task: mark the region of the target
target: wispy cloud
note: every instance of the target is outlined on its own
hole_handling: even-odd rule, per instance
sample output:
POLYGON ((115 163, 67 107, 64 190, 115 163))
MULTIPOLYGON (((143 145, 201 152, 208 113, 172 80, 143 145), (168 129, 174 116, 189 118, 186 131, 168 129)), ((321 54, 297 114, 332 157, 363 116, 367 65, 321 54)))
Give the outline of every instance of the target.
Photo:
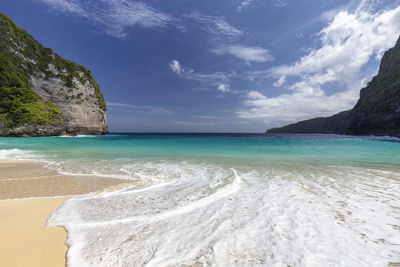
MULTIPOLYGON (((256 2, 260 2, 261 0, 242 0, 237 9, 239 12, 255 3, 256 2)), ((269 0, 267 1, 263 0, 265 2, 270 2, 273 6, 280 7, 285 7, 287 4, 287 0, 269 0)))
POLYGON ((292 65, 281 66, 268 70, 266 74, 277 79, 274 85, 289 90, 289 92, 275 97, 269 98, 257 91, 249 93, 245 102, 246 107, 238 112, 239 117, 261 119, 267 122, 280 122, 284 123, 313 117, 330 115, 339 111, 351 108, 357 99, 359 90, 371 77, 372 73, 364 74, 361 69, 371 60, 379 60, 385 50, 393 46, 399 35, 400 23, 400 7, 375 13, 364 2, 353 12, 346 10, 339 11, 332 18, 330 22, 318 35, 321 44, 319 48, 311 50, 292 65), (326 88, 333 86, 344 89, 342 91, 332 94, 327 93, 326 88))
POLYGON ((68 12, 77 14, 81 16, 85 16, 86 18, 87 14, 86 11, 77 3, 71 1, 61 0, 38 0, 41 2, 50 6, 51 7, 55 10, 62 12, 68 12))
POLYGON ((253 1, 254 0, 245 0, 243 1, 239 4, 238 9, 239 12, 243 10, 245 8, 249 6, 253 1))
POLYGON ((221 72, 209 73, 203 73, 197 72, 191 68, 183 67, 178 60, 173 60, 169 62, 169 68, 181 78, 184 79, 196 81, 213 87, 222 92, 229 92, 229 87, 228 80, 236 74, 232 73, 221 72))
POLYGON ((85 1, 77 0, 36 0, 45 4, 58 12, 64 12, 69 13, 86 18, 86 19, 103 30, 107 34, 118 38, 126 36, 126 29, 131 26, 138 25, 149 28, 158 27, 164 27, 169 24, 174 22, 175 20, 172 16, 149 6, 149 5, 142 2, 130 0, 89 0, 85 1))
POLYGON ((110 107, 119 107, 124 108, 128 111, 132 112, 159 115, 169 115, 174 114, 174 112, 165 108, 161 107, 146 105, 136 105, 121 103, 111 102, 107 102, 107 106, 110 107))
POLYGON ((185 18, 192 20, 200 24, 201 28, 205 31, 213 35, 214 37, 222 39, 231 38, 235 38, 243 35, 244 33, 243 31, 235 27, 228 23, 224 17, 217 16, 213 16, 202 14, 198 12, 194 12, 184 15, 185 18))
POLYGON ((211 50, 218 55, 222 55, 227 54, 234 56, 247 62, 263 62, 272 61, 274 58, 270 55, 269 50, 266 49, 261 47, 250 47, 239 45, 227 45, 211 50))
POLYGON ((287 6, 288 2, 287 4, 287 0, 272 0, 272 4, 277 7, 283 7, 287 6))

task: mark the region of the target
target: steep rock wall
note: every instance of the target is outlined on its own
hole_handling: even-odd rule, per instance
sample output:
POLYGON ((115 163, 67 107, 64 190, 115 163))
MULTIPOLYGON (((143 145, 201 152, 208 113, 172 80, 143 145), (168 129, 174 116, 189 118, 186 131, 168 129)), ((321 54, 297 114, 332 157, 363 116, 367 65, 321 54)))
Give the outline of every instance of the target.
POLYGON ((73 134, 101 134, 107 132, 106 107, 103 96, 97 83, 89 71, 84 67, 59 56, 50 49, 43 46, 24 30, 19 27, 6 16, 0 12, 0 136, 16 136, 27 135, 31 136, 73 134))

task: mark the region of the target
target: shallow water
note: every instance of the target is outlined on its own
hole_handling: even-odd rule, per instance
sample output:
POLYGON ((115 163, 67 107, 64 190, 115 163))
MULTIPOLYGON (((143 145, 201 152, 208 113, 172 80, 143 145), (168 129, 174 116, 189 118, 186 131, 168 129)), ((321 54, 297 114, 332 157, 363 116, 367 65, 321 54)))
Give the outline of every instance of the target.
POLYGON ((149 186, 142 188, 129 188, 97 195, 83 195, 68 201, 49 218, 49 225, 63 225, 68 231, 68 261, 71 266, 266 266, 381 266, 400 261, 400 143, 395 139, 362 138, 320 135, 172 134, 129 134, 101 136, 28 138, 0 138, 0 158, 25 158, 49 161, 48 167, 63 173, 123 178, 149 182, 149 186))

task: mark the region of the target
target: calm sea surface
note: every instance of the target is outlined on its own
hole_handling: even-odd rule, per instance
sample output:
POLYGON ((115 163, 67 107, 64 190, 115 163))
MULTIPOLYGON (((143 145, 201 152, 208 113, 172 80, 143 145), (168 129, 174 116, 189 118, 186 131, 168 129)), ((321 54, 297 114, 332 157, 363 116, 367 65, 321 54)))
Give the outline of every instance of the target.
POLYGON ((31 159, 48 162, 47 167, 66 174, 89 175, 129 179, 134 184, 146 184, 141 187, 133 186, 97 195, 77 196, 67 202, 49 218, 49 225, 63 225, 68 231, 68 260, 71 266, 285 266, 386 266, 400 261, 400 143, 397 138, 349 137, 330 135, 203 134, 110 134, 103 136, 17 138, 0 138, 0 158, 31 159))

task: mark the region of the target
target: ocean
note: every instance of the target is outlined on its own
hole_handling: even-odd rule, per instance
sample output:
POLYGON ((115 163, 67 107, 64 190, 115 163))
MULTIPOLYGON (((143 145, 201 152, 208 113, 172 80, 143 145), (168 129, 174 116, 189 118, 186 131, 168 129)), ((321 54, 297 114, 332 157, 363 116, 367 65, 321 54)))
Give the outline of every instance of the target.
POLYGON ((391 138, 339 136, 334 135, 236 134, 111 134, 99 136, 17 138, 0 138, 0 158, 27 159, 47 162, 47 168, 66 174, 99 176, 132 180, 132 185, 98 194, 80 195, 66 201, 48 220, 49 225, 66 227, 68 234, 68 262, 70 266, 389 266, 400 262, 400 139, 391 138))

